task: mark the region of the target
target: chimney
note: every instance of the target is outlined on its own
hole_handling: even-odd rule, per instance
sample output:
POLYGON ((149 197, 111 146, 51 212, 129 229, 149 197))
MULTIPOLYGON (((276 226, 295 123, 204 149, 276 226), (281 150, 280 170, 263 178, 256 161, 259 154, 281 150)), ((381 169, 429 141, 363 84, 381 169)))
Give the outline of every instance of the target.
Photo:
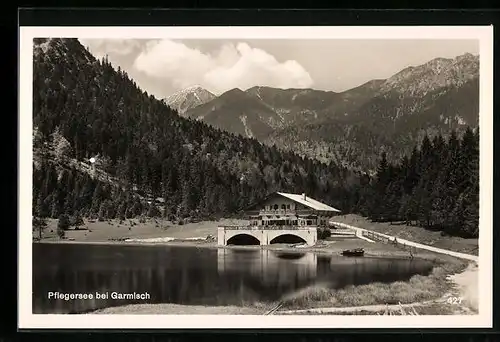
POLYGON ((306 201, 306 195, 304 192, 302 195, 304 201, 306 201))

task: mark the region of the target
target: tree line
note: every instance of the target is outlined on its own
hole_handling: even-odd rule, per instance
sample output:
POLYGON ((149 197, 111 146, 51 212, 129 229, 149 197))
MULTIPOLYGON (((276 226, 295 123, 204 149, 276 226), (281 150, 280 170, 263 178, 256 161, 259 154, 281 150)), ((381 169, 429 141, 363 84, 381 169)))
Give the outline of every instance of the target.
POLYGON ((361 213, 374 221, 403 222, 407 224, 415 224, 430 229, 440 230, 445 234, 467 237, 478 237, 479 221, 479 129, 473 130, 468 127, 460 139, 454 130, 447 140, 440 135, 431 139, 426 135, 418 149, 416 146, 410 156, 405 156, 397 163, 388 163, 385 153, 382 153, 375 178, 371 182, 371 186, 366 188, 358 205, 358 209, 361 213))

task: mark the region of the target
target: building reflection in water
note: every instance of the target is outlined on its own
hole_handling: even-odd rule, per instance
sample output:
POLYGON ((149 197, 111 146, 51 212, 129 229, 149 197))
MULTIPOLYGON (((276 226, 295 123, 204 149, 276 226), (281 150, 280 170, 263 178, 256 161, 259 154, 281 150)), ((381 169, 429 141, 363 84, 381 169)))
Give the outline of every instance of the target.
POLYGON ((313 253, 293 253, 268 250, 256 250, 218 249, 217 256, 218 273, 222 276, 228 274, 244 272, 256 281, 260 282, 260 286, 279 292, 281 296, 284 291, 293 290, 311 283, 317 277, 317 255, 313 253))
POLYGON ((265 286, 275 286, 283 288, 290 287, 294 287, 309 283, 316 278, 317 272, 317 255, 312 253, 287 253, 269 250, 249 250, 227 249, 222 248, 217 250, 217 269, 220 275, 228 274, 234 272, 239 273, 244 272, 249 274, 260 281, 265 286))

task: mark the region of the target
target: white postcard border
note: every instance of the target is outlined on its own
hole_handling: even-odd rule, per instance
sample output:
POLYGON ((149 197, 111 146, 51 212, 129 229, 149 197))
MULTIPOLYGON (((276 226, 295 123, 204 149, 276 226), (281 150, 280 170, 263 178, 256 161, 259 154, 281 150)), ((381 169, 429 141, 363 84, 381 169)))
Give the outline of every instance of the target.
POLYGON ((114 328, 118 329, 129 328, 199 329, 216 328, 383 328, 474 328, 492 328, 492 259, 493 143, 493 26, 391 26, 323 27, 88 27, 34 27, 24 26, 19 29, 19 107, 19 154, 18 271, 18 325, 20 329, 35 329, 80 328, 85 329, 114 328), (280 316, 218 315, 196 315, 194 319, 189 315, 72 315, 32 314, 32 307, 32 145, 33 41, 35 37, 140 39, 236 39, 362 39, 478 39, 480 46, 480 222, 479 253, 479 314, 470 316, 341 316, 280 316))

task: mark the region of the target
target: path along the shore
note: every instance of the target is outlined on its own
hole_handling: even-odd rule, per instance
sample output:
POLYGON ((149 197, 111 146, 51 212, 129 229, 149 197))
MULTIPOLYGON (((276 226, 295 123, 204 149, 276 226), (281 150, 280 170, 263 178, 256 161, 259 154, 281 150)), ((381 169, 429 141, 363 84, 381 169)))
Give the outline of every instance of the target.
POLYGON ((367 232, 391 240, 397 239, 397 243, 418 248, 427 250, 438 253, 443 254, 449 255, 454 257, 471 261, 478 262, 478 256, 462 253, 456 252, 435 247, 418 243, 411 241, 380 233, 362 228, 357 227, 343 223, 335 222, 331 222, 335 225, 340 227, 352 229, 356 231, 356 237, 362 237, 366 240, 370 240, 363 237, 363 232, 367 232))

